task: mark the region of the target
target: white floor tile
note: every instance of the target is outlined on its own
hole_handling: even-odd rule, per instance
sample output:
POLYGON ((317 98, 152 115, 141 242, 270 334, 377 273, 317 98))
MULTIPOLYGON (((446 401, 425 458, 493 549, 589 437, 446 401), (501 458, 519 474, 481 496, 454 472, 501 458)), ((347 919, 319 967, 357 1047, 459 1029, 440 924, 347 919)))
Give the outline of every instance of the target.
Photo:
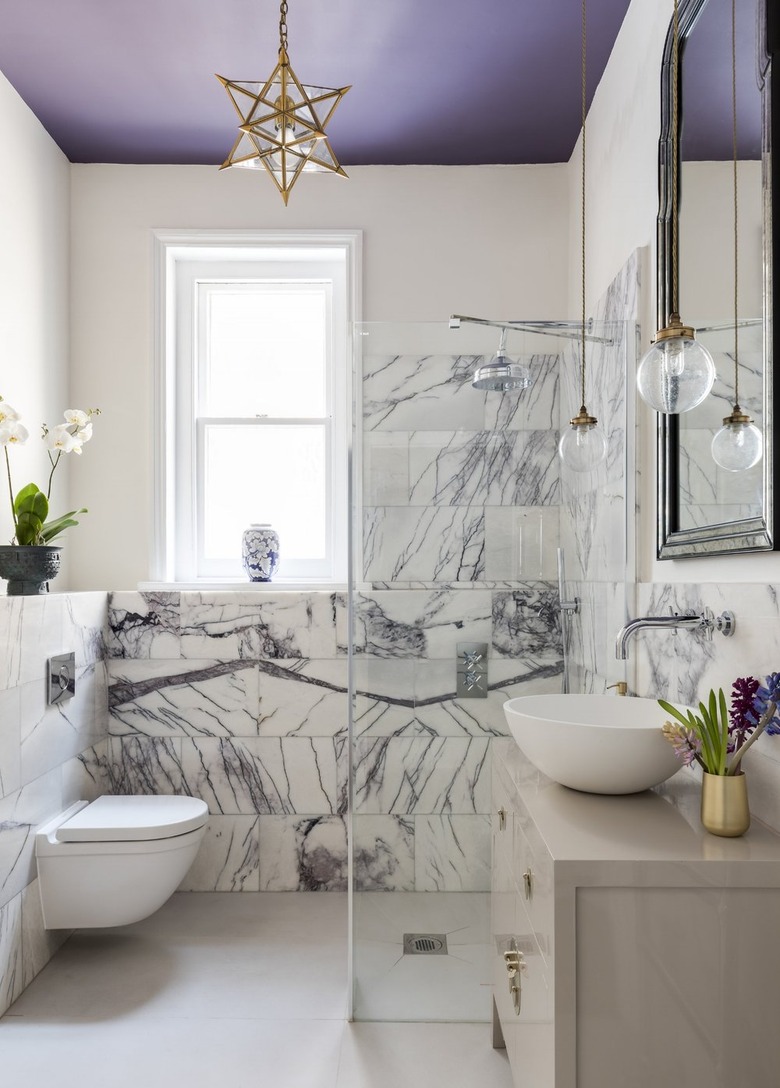
POLYGON ((245 1088, 335 1088, 343 1022, 313 1021, 302 1030, 301 1022, 164 1018, 144 1025, 142 1033, 121 1021, 46 1024, 8 1017, 0 1022, 0 1049, 2 1053, 3 1083, 34 1088, 97 1088, 102 1085, 115 1088, 245 1088))
MULTIPOLYGON (((346 958, 347 896, 331 893, 179 893, 150 918, 131 927, 77 932, 62 948, 0 1022, 0 1082, 32 1088, 139 1088, 403 1088, 508 1088, 510 1083, 505 1054, 492 1050, 488 1023, 345 1023, 347 990, 346 958)), ((473 1020, 490 1015, 490 989, 485 983, 487 897, 479 895, 388 893, 361 897, 362 919, 373 939, 361 941, 357 949, 364 1009, 357 1013, 385 1019, 473 1020), (431 930, 449 933, 449 956, 400 957, 399 933, 431 930)))
POLYGON ((512 1082, 506 1051, 492 1050, 490 1026, 478 1024, 377 1024, 355 1023, 346 1026, 336 1088, 466 1088, 511 1088, 512 1082))

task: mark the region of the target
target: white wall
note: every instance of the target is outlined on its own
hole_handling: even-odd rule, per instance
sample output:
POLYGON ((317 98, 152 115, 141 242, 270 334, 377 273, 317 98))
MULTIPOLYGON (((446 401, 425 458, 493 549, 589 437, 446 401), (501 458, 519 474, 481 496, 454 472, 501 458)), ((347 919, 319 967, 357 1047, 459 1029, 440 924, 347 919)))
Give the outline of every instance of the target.
MULTIPOLYGON (((44 447, 39 440, 41 423, 60 423, 68 398, 67 348, 68 344, 69 163, 4 77, 0 76, 0 129, 3 134, 0 175, 0 236, 3 242, 0 254, 0 393, 22 416, 31 436, 27 446, 11 449, 13 483, 15 491, 32 480, 44 488, 49 467, 44 447)), ((3 462, 0 496, 0 543, 8 543, 13 533, 3 462)), ((53 495, 52 514, 65 513, 68 492, 67 463, 59 468, 53 495)), ((67 569, 64 565, 57 588, 67 588, 67 569)))
POLYGON ((567 266, 566 169, 564 165, 519 167, 369 167, 349 169, 350 180, 326 176, 301 178, 286 209, 268 178, 240 171, 220 171, 211 167, 77 165, 72 168, 72 391, 77 401, 101 406, 103 413, 93 447, 79 465, 78 500, 90 507, 91 536, 81 538, 72 558, 72 582, 77 588, 131 588, 148 577, 151 520, 152 228, 356 228, 364 230, 363 319, 368 320, 445 320, 453 312, 500 317, 551 318, 565 316, 567 266))

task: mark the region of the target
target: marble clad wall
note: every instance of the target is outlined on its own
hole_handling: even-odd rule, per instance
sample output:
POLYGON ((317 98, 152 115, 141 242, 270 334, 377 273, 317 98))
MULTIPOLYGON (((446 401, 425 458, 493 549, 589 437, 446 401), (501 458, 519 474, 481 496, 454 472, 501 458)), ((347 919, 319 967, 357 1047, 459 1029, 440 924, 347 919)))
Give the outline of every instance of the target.
MULTIPOLYGON (((726 610, 734 614, 736 625, 734 635, 727 639, 716 633, 710 641, 687 632, 640 631, 629 643, 633 690, 639 695, 656 698, 663 697, 674 703, 697 706, 700 701, 707 701, 711 689, 723 688, 728 698, 733 680, 741 676, 753 676, 763 679, 768 673, 780 671, 780 585, 739 583, 668 584, 657 583, 638 585, 638 615, 667 615, 670 610, 681 613, 701 611, 708 606, 716 616, 726 610)), ((748 780, 751 813, 780 833, 780 738, 763 735, 743 760, 748 780)), ((679 774, 694 773, 684 768, 679 774)))
MULTIPOLYGON (((591 413, 597 417, 607 439, 607 460, 592 473, 575 473, 562 466, 561 544, 566 562, 566 598, 579 598, 580 608, 576 615, 567 614, 563 619, 569 686, 572 692, 603 692, 606 686, 625 678, 625 665, 615 659, 615 637, 633 606, 634 558, 633 524, 634 520, 635 433, 633 379, 636 370, 640 277, 640 254, 635 252, 620 272, 594 310, 592 332, 611 343, 586 342, 586 402, 591 413), (627 381, 631 382, 631 396, 626 396, 627 381)), ((574 342, 563 354, 561 419, 570 418, 579 406, 580 345, 574 342)))
MULTIPOLYGON (((194 890, 338 890, 346 887, 348 769, 348 615, 345 595, 326 592, 250 592, 244 593, 113 593, 109 609, 109 781, 113 793, 189 793, 206 799, 211 813, 207 838, 182 888, 194 890)), ((422 890, 485 887, 488 879, 489 739, 506 731, 500 704, 517 691, 547 690, 560 682, 560 636, 553 590, 547 583, 518 584, 514 591, 410 590, 359 594, 355 611, 355 748, 354 771, 356 878, 358 888, 422 890), (474 639, 493 644, 491 697, 483 701, 454 699, 454 642, 474 639)))
POLYGON ((106 715, 107 689, 104 656, 106 593, 82 593, 24 597, 0 596, 0 1015, 42 969, 68 934, 43 930, 34 855, 34 833, 38 826, 79 799, 91 800, 106 791, 106 715), (46 705, 46 666, 48 657, 73 650, 77 656, 76 696, 57 708, 46 705))
MULTIPOLYGON (((557 457, 559 374, 558 354, 533 354, 524 358, 535 380, 523 393, 500 394, 475 391, 469 379, 487 356, 387 352, 363 356, 362 587, 356 598, 354 629, 356 701, 355 714, 354 821, 357 888, 365 890, 480 891, 489 889, 489 795, 491 738, 508 733, 501 704, 515 694, 561 690, 562 652, 555 575, 559 533, 560 483, 557 457), (489 649, 489 697, 483 700, 455 698, 457 642, 487 642, 489 649)), ((399 340, 409 341, 409 330, 399 329, 399 340)))
POLYGON ((336 644, 337 597, 333 592, 112 593, 109 605, 109 761, 112 793, 186 793, 204 798, 211 814, 206 838, 182 888, 191 890, 252 891, 342 889, 346 887, 347 733, 348 716, 347 657, 336 644))

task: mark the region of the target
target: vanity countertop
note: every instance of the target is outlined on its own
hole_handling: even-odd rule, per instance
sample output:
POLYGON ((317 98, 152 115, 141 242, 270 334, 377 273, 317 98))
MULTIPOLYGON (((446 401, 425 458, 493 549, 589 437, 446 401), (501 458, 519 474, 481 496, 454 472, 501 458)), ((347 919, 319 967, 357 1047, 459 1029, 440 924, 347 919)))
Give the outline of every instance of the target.
POLYGON ((555 866, 557 877, 568 876, 575 885, 613 884, 621 882, 634 886, 651 884, 780 887, 780 836, 754 818, 746 835, 734 839, 715 837, 704 830, 699 821, 700 783, 697 774, 686 767, 656 789, 623 796, 606 796, 577 792, 549 780, 528 761, 513 740, 494 741, 493 754, 496 770, 508 789, 518 793, 522 802, 519 821, 533 824, 555 866))

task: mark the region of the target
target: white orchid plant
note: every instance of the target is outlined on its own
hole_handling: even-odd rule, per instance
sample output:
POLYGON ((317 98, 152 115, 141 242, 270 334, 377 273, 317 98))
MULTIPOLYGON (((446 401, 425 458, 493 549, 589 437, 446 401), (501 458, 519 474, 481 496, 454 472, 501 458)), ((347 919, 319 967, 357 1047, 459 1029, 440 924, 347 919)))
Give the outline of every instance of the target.
POLYGON ((0 395, 0 444, 4 451, 14 530, 13 544, 31 546, 48 545, 67 528, 79 524, 74 515, 88 512, 86 508, 71 511, 53 520, 48 520, 50 499, 54 474, 64 454, 81 454, 85 443, 92 438, 92 417, 100 414, 100 409, 68 409, 64 414, 65 422, 49 428, 47 424, 42 424, 42 438, 46 446, 51 467, 45 492, 32 482, 14 494, 9 453, 9 447, 25 444, 29 436, 19 414, 0 395))

